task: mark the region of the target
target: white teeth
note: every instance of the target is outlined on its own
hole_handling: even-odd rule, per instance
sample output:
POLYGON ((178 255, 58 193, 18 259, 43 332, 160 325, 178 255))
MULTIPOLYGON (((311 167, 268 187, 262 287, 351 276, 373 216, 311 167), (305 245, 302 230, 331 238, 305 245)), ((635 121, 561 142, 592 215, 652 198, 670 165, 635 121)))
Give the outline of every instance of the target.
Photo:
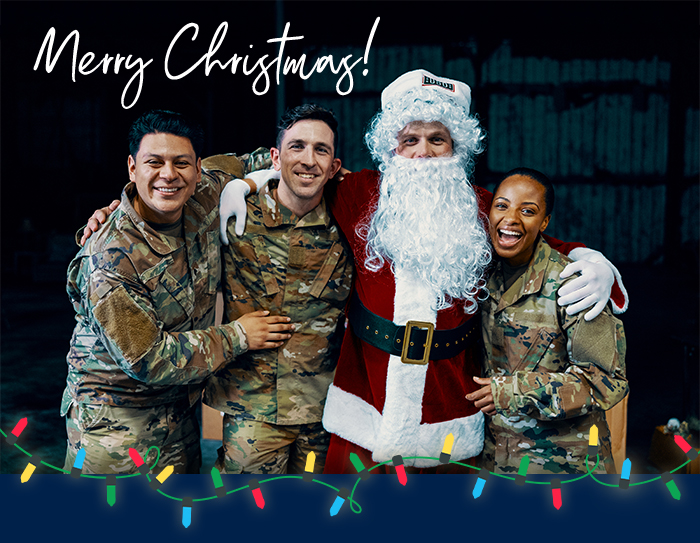
POLYGON ((296 174, 300 177, 306 179, 311 179, 315 177, 314 175, 310 174, 296 174))
POLYGON ((159 187, 155 189, 161 192, 172 193, 173 193, 179 190, 179 188, 169 188, 159 187))
POLYGON ((505 230, 501 229, 502 230, 498 230, 502 233, 501 234, 518 236, 519 237, 523 235, 519 232, 505 230))

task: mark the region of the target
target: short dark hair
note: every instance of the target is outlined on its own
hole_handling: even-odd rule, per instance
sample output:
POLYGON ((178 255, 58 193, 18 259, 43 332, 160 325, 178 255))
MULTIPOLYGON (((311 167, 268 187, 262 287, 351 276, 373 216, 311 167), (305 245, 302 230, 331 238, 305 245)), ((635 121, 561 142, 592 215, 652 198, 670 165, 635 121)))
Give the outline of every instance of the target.
POLYGON ((159 133, 165 133, 188 138, 195 153, 195 158, 199 158, 203 149, 204 139, 204 132, 200 125, 186 118, 182 114, 166 110, 150 110, 142 115, 131 125, 128 136, 130 154, 135 160, 143 137, 148 134, 159 133))
POLYGON ((339 134, 338 133, 338 122, 332 111, 315 104, 304 104, 293 108, 287 109, 280 119, 277 128, 278 131, 277 135, 276 148, 280 148, 286 131, 299 121, 308 120, 318 120, 327 124, 332 131, 334 136, 333 148, 335 156, 338 145, 339 134))
POLYGON ((506 179, 512 176, 519 175, 529 178, 537 182, 545 188, 545 217, 551 214, 554 208, 555 198, 555 194, 553 186, 549 178, 543 173, 533 169, 524 167, 520 167, 511 170, 504 175, 498 182, 494 188, 493 193, 495 195, 501 183, 506 179))

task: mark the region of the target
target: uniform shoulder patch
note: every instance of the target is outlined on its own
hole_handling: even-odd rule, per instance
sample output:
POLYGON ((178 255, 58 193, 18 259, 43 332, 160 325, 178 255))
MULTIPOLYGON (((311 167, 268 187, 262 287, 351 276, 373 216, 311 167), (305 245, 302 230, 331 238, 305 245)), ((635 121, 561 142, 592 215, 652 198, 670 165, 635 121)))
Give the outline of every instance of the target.
POLYGON ((572 339, 572 358, 579 362, 591 362, 610 374, 612 370, 616 352, 614 348, 616 344, 615 323, 611 316, 604 312, 594 319, 587 322, 581 319, 572 339))
POLYGON ((158 328, 141 307, 140 308, 122 285, 115 289, 98 304, 93 311, 95 317, 107 336, 119 349, 127 361, 132 364, 139 360, 145 353, 149 351, 157 339, 159 332, 158 328))

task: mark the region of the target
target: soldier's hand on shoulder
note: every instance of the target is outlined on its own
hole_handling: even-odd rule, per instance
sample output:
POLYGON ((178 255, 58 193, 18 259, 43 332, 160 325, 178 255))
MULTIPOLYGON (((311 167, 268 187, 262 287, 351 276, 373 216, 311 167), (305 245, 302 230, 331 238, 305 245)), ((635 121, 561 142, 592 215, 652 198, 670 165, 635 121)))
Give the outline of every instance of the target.
POLYGON ((339 183, 343 181, 345 177, 346 174, 352 173, 351 171, 343 167, 341 167, 332 179, 333 182, 339 183))
POLYGON ((80 240, 80 245, 84 246, 85 242, 90 238, 93 233, 98 231, 102 224, 104 224, 111 213, 115 211, 120 204, 120 200, 113 200, 109 206, 96 210, 88 221, 83 231, 83 234, 80 240))
POLYGON ((294 325, 290 324, 291 318, 283 316, 270 316, 268 311, 256 311, 242 316, 236 321, 245 328, 247 340, 249 350, 256 350, 280 347, 286 339, 291 337, 290 332, 294 330, 294 325))
POLYGON ((245 179, 235 178, 230 181, 221 192, 219 209, 220 219, 220 232, 223 245, 229 245, 229 240, 227 231, 229 218, 235 217, 235 223, 234 232, 236 236, 242 236, 245 229, 247 210, 245 197, 249 194, 251 190, 258 192, 272 179, 280 179, 280 172, 270 168, 269 169, 253 171, 246 175, 245 179))

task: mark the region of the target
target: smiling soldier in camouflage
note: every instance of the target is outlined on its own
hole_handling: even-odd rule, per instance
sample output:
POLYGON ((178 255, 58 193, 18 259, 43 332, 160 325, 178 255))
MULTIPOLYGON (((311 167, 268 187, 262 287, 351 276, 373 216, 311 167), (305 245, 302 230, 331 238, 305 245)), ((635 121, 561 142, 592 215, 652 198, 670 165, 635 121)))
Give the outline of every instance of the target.
POLYGON ((484 366, 485 378, 474 378, 483 388, 466 396, 487 416, 482 467, 501 473, 516 473, 523 456, 529 456, 529 473, 586 473, 588 468, 597 473, 615 472, 605 411, 623 399, 628 390, 625 366, 626 342, 622 323, 608 308, 589 322, 580 315, 570 315, 557 303, 556 293, 563 283, 559 274, 571 260, 550 247, 541 235, 548 225, 554 201, 554 191, 548 178, 536 170, 521 168, 509 172, 495 190, 489 217, 491 239, 498 258, 487 285, 489 296, 481 305, 485 354, 484 366), (586 463, 589 435, 594 424, 598 429, 600 462, 596 468, 596 457, 586 463))
MULTIPOLYGON (((69 266, 67 290, 76 312, 76 323, 67 360, 69 370, 60 413, 67 418, 68 449, 64 469, 70 469, 80 448, 87 450, 82 470, 87 473, 129 473, 137 470, 127 451, 135 447, 150 466, 156 461, 156 446, 161 451, 156 470, 172 465, 177 473, 199 473, 201 458, 195 403, 201 393, 201 381, 226 362, 247 350, 276 347, 289 337, 289 318, 267 316, 265 312, 250 313, 229 324, 213 327, 216 290, 220 279, 218 200, 222 186, 232 178, 222 174, 202 174, 200 154, 204 138, 200 127, 187 122, 181 115, 166 111, 152 111, 139 118, 130 129, 129 183, 108 223, 85 245, 69 266)), ((243 172, 258 161, 249 155, 242 160, 243 172)))
POLYGON ((230 321, 249 310, 264 309, 290 317, 297 326, 292 337, 279 349, 247 353, 217 373, 209 380, 204 399, 205 403, 224 412, 224 436, 217 466, 226 473, 302 473, 308 452, 316 454, 315 473, 322 472, 330 435, 323 429, 321 421, 327 390, 333 378, 342 334, 337 325, 350 291, 352 272, 352 259, 327 209, 323 194, 325 183, 340 169, 340 160, 334 156, 337 140, 337 122, 331 112, 317 106, 305 105, 289 110, 280 121, 277 144, 271 151, 274 167, 282 174, 247 200, 247 219, 244 236, 234 235, 234 220, 229 223, 227 236, 231 243, 224 249, 225 271, 224 291, 227 317, 230 321))

